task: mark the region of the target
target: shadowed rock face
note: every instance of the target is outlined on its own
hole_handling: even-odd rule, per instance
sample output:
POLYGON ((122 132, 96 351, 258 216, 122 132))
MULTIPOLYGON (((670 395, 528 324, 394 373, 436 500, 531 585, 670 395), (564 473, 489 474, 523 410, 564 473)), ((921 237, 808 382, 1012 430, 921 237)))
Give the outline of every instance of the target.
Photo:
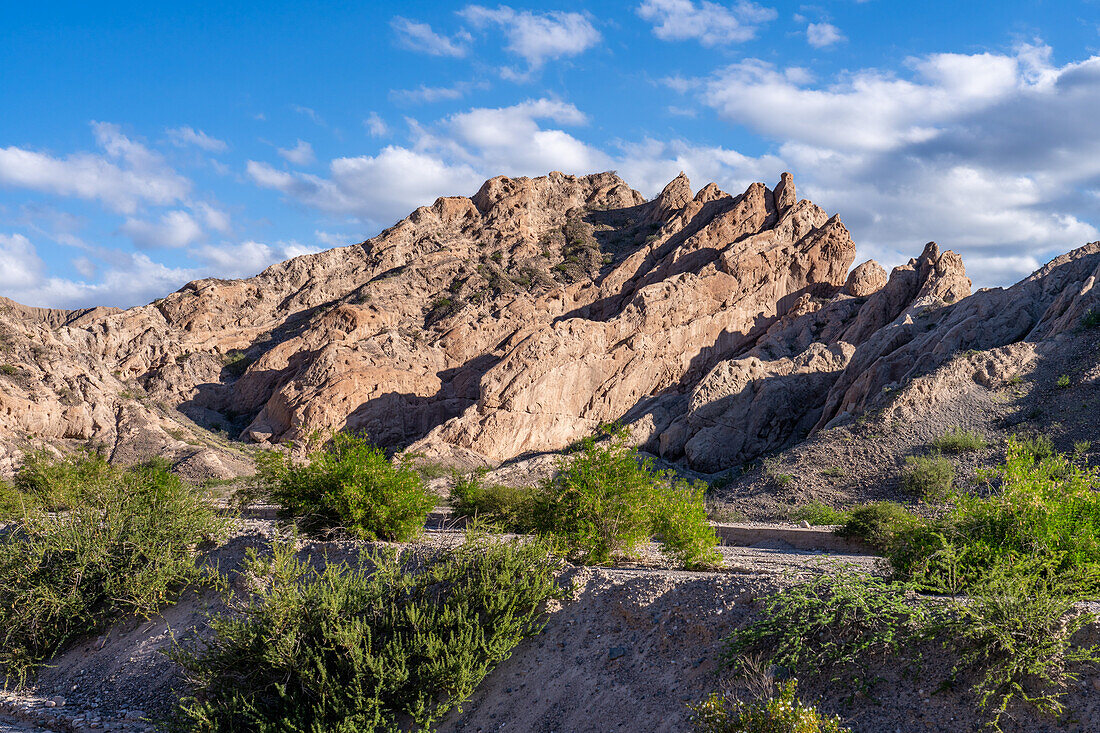
POLYGON ((236 471, 231 447, 199 440, 190 420, 254 443, 298 442, 317 430, 354 429, 379 443, 467 461, 495 462, 533 451, 557 451, 606 422, 623 420, 645 448, 704 471, 718 471, 788 444, 832 420, 868 409, 883 386, 935 364, 926 352, 1001 343, 1058 329, 1057 311, 1079 310, 1095 250, 1083 249, 1015 288, 972 296, 960 258, 929 243, 920 257, 888 275, 871 261, 850 272, 856 249, 841 219, 798 197, 788 173, 772 191, 759 182, 735 197, 710 184, 695 194, 682 174, 649 203, 611 172, 581 177, 553 173, 542 178, 489 179, 473 197, 441 198, 364 243, 291 259, 247 280, 198 280, 152 304, 127 310, 54 311, 0 303, 0 385, 0 470, 10 471, 27 445, 44 441, 63 446, 87 440, 103 444, 119 462, 157 453, 174 457, 195 472, 222 475, 236 471), (962 330, 948 333, 944 318, 927 330, 922 314, 937 309, 962 330), (978 327, 984 312, 996 327, 978 327))

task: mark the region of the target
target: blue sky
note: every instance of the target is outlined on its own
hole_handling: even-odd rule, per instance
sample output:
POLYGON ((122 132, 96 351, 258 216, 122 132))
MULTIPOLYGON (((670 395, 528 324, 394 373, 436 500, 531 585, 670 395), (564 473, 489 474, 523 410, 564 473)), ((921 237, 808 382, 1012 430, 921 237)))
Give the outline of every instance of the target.
POLYGON ((1009 284, 1057 254, 1100 236, 1100 4, 1093 2, 912 3, 846 0, 816 3, 676 0, 498 4, 303 2, 43 2, 0 5, 0 293, 29 304, 61 307, 143 304, 200 276, 244 277, 289 256, 365 239, 438 195, 472 194, 487 176, 614 170, 649 197, 683 169, 697 189, 712 180, 735 194, 755 179, 774 184, 782 170, 793 171, 800 194, 841 215, 856 239, 860 256, 894 266, 917 254, 928 239, 961 252, 977 287, 1009 284))

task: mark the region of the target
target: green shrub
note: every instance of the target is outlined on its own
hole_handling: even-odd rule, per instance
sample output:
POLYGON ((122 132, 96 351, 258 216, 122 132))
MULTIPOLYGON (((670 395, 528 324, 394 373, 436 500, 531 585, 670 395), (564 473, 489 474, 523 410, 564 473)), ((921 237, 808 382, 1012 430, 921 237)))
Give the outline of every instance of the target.
POLYGON ((956 604, 943 633, 958 647, 959 659, 955 669, 976 677, 973 687, 981 708, 991 708, 993 727, 999 730, 999 722, 1013 699, 1021 699, 1052 715, 1063 715, 1066 711, 1063 699, 1068 682, 1077 682, 1080 676, 1073 666, 1100 662, 1100 649, 1095 645, 1074 645, 1071 641, 1074 635, 1085 626, 1096 621, 1096 614, 1077 611, 1075 604, 1082 599, 1080 572, 1054 573, 1043 558, 1018 560, 1001 557, 970 588, 970 602, 956 604))
POLYGON ((26 452, 22 463, 14 478, 13 487, 22 497, 24 504, 52 511, 64 510, 84 502, 103 496, 118 480, 118 471, 110 465, 102 455, 92 451, 83 451, 59 457, 45 448, 26 452))
MULTIPOLYGON (((916 579, 927 588, 952 592, 969 587, 997 563, 1024 558, 1043 559, 1055 574, 1075 573, 1100 574, 1100 474, 1097 469, 1084 467, 1059 454, 1036 461, 1029 446, 1010 438, 1005 465, 982 474, 988 484, 988 493, 980 496, 958 495, 947 513, 937 519, 920 522, 895 537, 888 554, 897 572, 916 579)), ((1090 589, 1100 592, 1100 582, 1092 579, 1090 589)))
POLYGON ((770 456, 763 461, 763 470, 765 475, 768 479, 775 487, 780 488, 788 485, 793 482, 794 478, 791 474, 781 472, 781 465, 778 456, 770 456))
POLYGON ((926 456, 908 456, 905 461, 906 468, 902 478, 902 489, 912 495, 931 501, 945 499, 952 488, 954 477, 954 467, 948 459, 938 453, 926 456))
POLYGON ((241 377, 244 373, 255 360, 248 357, 246 353, 237 349, 231 349, 225 353, 222 359, 222 365, 227 374, 233 377, 241 377))
POLYGON ((796 697, 797 683, 795 679, 781 684, 776 694, 749 701, 732 701, 722 696, 715 694, 702 703, 692 707, 695 730, 699 733, 844 733, 850 729, 842 727, 838 717, 822 715, 812 706, 807 706, 796 697))
POLYGON ((1082 317, 1081 326, 1086 329, 1100 327, 1100 308, 1092 308, 1082 317))
POLYGON ((920 519, 903 506, 894 502, 883 501, 870 503, 854 508, 848 512, 845 522, 836 532, 842 536, 858 538, 881 550, 886 550, 894 546, 898 536, 909 531, 920 523, 920 519))
POLYGON ((484 471, 479 471, 469 476, 463 477, 456 475, 451 494, 452 504, 457 514, 484 520, 499 527, 505 531, 525 533, 534 531, 533 515, 536 489, 531 487, 516 487, 484 483, 484 471))
POLYGON ((984 436, 975 431, 966 430, 960 427, 953 427, 932 441, 932 447, 939 451, 946 453, 958 453, 982 450, 987 447, 988 443, 984 436))
POLYGON ((1054 456, 1056 452, 1051 438, 1043 433, 1029 436, 1013 436, 1013 445, 1010 450, 1015 454, 1029 456, 1035 461, 1043 461, 1054 456))
POLYGON ((197 547, 220 533, 226 524, 200 497, 167 470, 166 462, 156 461, 126 470, 112 468, 93 455, 59 460, 52 465, 41 455, 32 459, 33 470, 20 471, 19 479, 47 497, 68 496, 66 513, 26 512, 16 523, 13 531, 0 535, 0 675, 18 684, 75 638, 92 632, 127 613, 150 614, 174 599, 185 585, 202 580, 204 573, 196 563, 197 547), (85 473, 93 477, 86 486, 58 486, 52 483, 85 473))
POLYGON ((815 676, 828 675, 834 681, 841 680, 867 690, 873 683, 871 666, 896 653, 924 631, 931 618, 927 605, 914 601, 911 585, 898 582, 890 582, 849 571, 839 570, 790 587, 765 599, 758 620, 739 630, 727 639, 724 658, 739 671, 747 658, 761 656, 792 674, 815 676))
POLYGON ((181 729, 207 731, 328 731, 341 732, 425 730, 469 696, 485 676, 524 638, 541 631, 541 603, 564 595, 555 578, 556 563, 545 544, 536 540, 502 542, 471 534, 460 547, 402 563, 395 552, 379 552, 363 559, 363 565, 327 564, 320 570, 294 556, 292 543, 277 543, 269 560, 251 553, 245 571, 254 581, 250 599, 230 598, 234 613, 212 619, 212 636, 174 654, 193 686, 193 694, 180 704, 181 729))
POLYGON ((834 508, 819 501, 814 501, 807 504, 792 508, 788 516, 794 521, 806 521, 813 525, 843 525, 849 520, 849 513, 834 508))
POLYGON ((340 527, 364 539, 407 540, 418 534, 423 528, 427 515, 435 506, 435 497, 425 486, 420 474, 405 460, 396 464, 390 461, 382 450, 371 445, 362 438, 345 433, 335 433, 327 445, 309 455, 307 464, 296 463, 286 454, 274 451, 261 452, 256 459, 258 482, 263 492, 284 508, 286 514, 300 519, 302 526, 308 530, 330 529, 340 527))
POLYGON ((581 450, 571 457, 562 459, 554 477, 543 483, 535 497, 533 519, 537 532, 548 536, 574 560, 586 564, 609 563, 613 558, 632 556, 638 544, 657 534, 663 536, 662 548, 671 555, 693 566, 718 562, 717 537, 706 520, 705 487, 671 479, 667 474, 653 470, 651 458, 640 462, 636 450, 627 445, 627 434, 621 430, 605 445, 597 445, 593 439, 583 440, 581 450))
POLYGON ((19 374, 20 370, 13 365, 9 364, 2 364, 0 367, 0 374, 11 377, 19 374))
POLYGON ((1061 375, 1056 381, 1056 386, 1061 389, 1068 388, 1070 385, 1070 379, 1068 375, 1061 375))

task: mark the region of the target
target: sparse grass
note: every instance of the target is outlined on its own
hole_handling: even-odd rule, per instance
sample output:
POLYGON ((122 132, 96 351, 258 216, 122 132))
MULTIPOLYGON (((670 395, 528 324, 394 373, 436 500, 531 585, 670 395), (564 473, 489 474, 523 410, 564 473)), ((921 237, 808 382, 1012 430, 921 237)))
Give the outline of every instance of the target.
POLYGON ((435 506, 435 497, 425 486, 420 474, 405 460, 395 464, 388 459, 384 451, 371 445, 364 439, 344 433, 334 433, 327 445, 311 453, 306 464, 295 463, 287 454, 276 451, 263 451, 256 456, 258 486, 261 492, 283 507, 286 514, 298 518, 304 528, 310 530, 341 528, 364 539, 407 540, 418 534, 423 528, 427 515, 435 506))
POLYGON ((698 567, 721 562, 716 550, 717 536, 707 522, 704 483, 688 484, 653 469, 651 459, 639 460, 636 450, 627 445, 627 432, 621 430, 603 446, 588 438, 578 453, 560 461, 556 475, 541 486, 535 498, 532 523, 538 532, 552 539, 558 548, 576 561, 587 564, 605 564, 618 557, 632 557, 638 544, 656 534, 661 538, 662 549, 686 567, 698 567))
POLYGON ((983 435, 975 431, 966 430, 957 426, 950 429, 932 441, 931 445, 935 449, 944 453, 958 453, 978 451, 988 447, 988 442, 983 435))
POLYGON ((806 521, 813 525, 842 525, 848 521, 849 513, 834 508, 819 501, 815 501, 792 508, 789 513, 790 519, 794 521, 806 521))
POLYGON ((326 564, 321 571, 295 556, 291 543, 277 543, 270 559, 251 553, 245 567, 252 584, 249 597, 229 597, 234 613, 212 620, 213 636, 175 654, 195 692, 180 705, 178 729, 202 731, 329 731, 345 733, 372 730, 428 730, 450 709, 461 704, 496 665, 505 659, 522 639, 540 632, 542 602, 564 595, 554 576, 557 564, 544 542, 528 539, 508 543, 472 533, 460 547, 404 562, 393 552, 381 552, 362 558, 362 565, 326 564))
POLYGON ((717 502, 710 502, 707 506, 707 515, 710 521, 723 524, 739 523, 748 521, 748 515, 742 511, 731 505, 717 502))
POLYGON ((815 707, 805 704, 796 697, 797 680, 789 680, 779 686, 778 690, 752 700, 731 700, 716 693, 700 704, 692 706, 694 728, 699 733, 844 733, 850 729, 842 727, 839 718, 822 714, 815 707))
POLYGON ((930 501, 941 501, 947 497, 953 486, 954 478, 954 467, 948 459, 937 452, 927 456, 906 456, 905 469, 902 479, 902 489, 909 494, 930 501))
POLYGON ((843 477, 846 475, 844 469, 839 466, 832 466, 823 470, 822 473, 823 476, 839 478, 837 477, 843 477))
POLYGON ((12 364, 2 364, 0 367, 0 374, 5 376, 12 377, 16 376, 20 374, 20 370, 12 364))
POLYGON ((786 486, 790 484, 794 481, 793 475, 782 472, 780 462, 778 456, 770 456, 763 461, 763 472, 767 479, 777 488, 786 486))
POLYGON ((23 684, 30 674, 76 638, 92 632, 129 612, 147 615, 175 599, 182 588, 206 577, 196 562, 198 548, 224 530, 225 522, 194 492, 168 471, 166 461, 154 461, 122 471, 91 455, 49 463, 44 456, 37 456, 19 473, 16 490, 24 496, 38 496, 41 504, 67 509, 63 513, 50 513, 27 507, 16 521, 14 529, 0 537, 0 674, 10 683, 23 684))

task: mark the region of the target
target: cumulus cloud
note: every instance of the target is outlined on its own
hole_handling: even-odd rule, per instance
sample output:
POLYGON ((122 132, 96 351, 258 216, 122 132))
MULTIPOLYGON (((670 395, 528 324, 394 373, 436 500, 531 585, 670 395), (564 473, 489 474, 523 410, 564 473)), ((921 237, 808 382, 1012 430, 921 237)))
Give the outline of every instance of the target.
POLYGON ((313 253, 320 250, 302 245, 295 241, 277 243, 273 245, 249 240, 238 244, 206 245, 199 250, 199 255, 222 276, 244 277, 256 274, 272 264, 301 255, 313 253))
POLYGON ((476 108, 444 118, 430 128, 414 125, 415 144, 411 147, 387 146, 376 155, 338 158, 330 163, 328 177, 282 171, 262 161, 248 161, 247 174, 258 186, 273 189, 303 204, 330 213, 351 214, 383 225, 408 214, 414 207, 431 202, 440 195, 472 194, 487 177, 501 173, 512 175, 541 175, 551 170, 590 172, 612 167, 612 157, 559 129, 545 129, 540 122, 579 126, 587 123, 587 117, 574 105, 558 100, 543 98, 501 108, 476 108))
POLYGON ((306 166, 310 165, 316 161, 316 158, 312 146, 309 142, 298 139, 295 148, 278 148, 277 151, 282 158, 295 165, 302 166, 306 166))
POLYGON ((164 213, 158 221, 148 221, 129 217, 120 228, 121 232, 127 236, 140 248, 146 249, 159 248, 182 248, 203 238, 203 229, 187 211, 175 210, 164 213))
POLYGON ((830 210, 840 212, 854 234, 863 255, 882 257, 887 265, 906 260, 928 238, 961 252, 977 285, 1005 284, 1029 273, 1039 261, 1100 236, 1087 214, 1099 211, 1086 192, 1100 186, 1100 132, 1094 123, 1100 114, 1100 56, 1056 67, 1044 46, 1023 45, 1010 54, 935 54, 908 60, 906 75, 870 69, 857 71, 820 84, 794 78, 776 67, 757 61, 742 62, 719 71, 698 87, 699 99, 732 122, 747 126, 777 144, 777 153, 798 176, 801 192, 830 210))
POLYGON ((397 15, 392 19, 390 24, 397 37, 397 41, 400 46, 415 51, 437 56, 462 57, 466 55, 469 38, 468 34, 460 33, 453 37, 448 37, 435 32, 429 24, 411 20, 397 15))
POLYGON ((62 158, 43 152, 12 146, 0 149, 0 184, 52 194, 101 201, 110 208, 122 213, 132 214, 141 202, 166 205, 185 198, 191 189, 191 182, 170 168, 159 154, 123 134, 117 125, 94 121, 92 128, 97 143, 103 152, 99 154, 83 152, 71 154, 62 158))
POLYGON ((526 61, 530 70, 538 70, 546 61, 579 54, 599 44, 601 35, 585 14, 574 12, 551 11, 543 14, 530 11, 518 11, 503 5, 493 9, 471 4, 458 13, 475 27, 498 26, 507 40, 506 50, 526 61))
POLYGON ((389 134, 389 127, 380 115, 376 112, 372 111, 368 117, 364 121, 364 125, 367 129, 370 135, 374 137, 383 137, 389 134))
POLYGON ((25 284, 39 279, 43 270, 43 263, 30 241, 24 236, 20 234, 0 234, 0 286, 6 293, 25 284))
POLYGON ((812 46, 816 48, 825 48, 846 40, 846 38, 837 27, 829 23, 822 22, 820 23, 809 23, 806 30, 807 41, 812 46))
POLYGON ((696 3, 691 0, 645 0, 637 9, 637 13, 645 20, 653 24, 653 32, 656 37, 667 41, 682 40, 696 40, 704 46, 710 47, 747 41, 755 37, 761 25, 775 19, 778 15, 776 10, 744 0, 731 7, 707 1, 696 3))
POLYGON ((228 144, 221 140, 210 136, 200 130, 196 130, 188 126, 167 129, 166 133, 173 144, 180 147, 194 146, 206 151, 216 153, 228 151, 228 144))

